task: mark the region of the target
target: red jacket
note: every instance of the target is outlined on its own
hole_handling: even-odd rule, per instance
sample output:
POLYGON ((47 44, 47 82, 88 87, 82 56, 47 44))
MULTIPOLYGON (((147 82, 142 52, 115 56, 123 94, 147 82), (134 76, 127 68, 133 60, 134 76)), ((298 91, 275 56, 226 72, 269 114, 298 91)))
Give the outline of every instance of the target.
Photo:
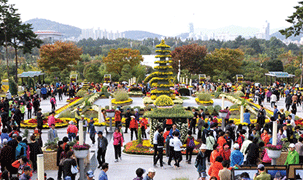
POLYGON ((220 156, 220 151, 214 150, 213 150, 210 157, 210 162, 213 164, 218 156, 220 156))
MULTIPOLYGON (((21 164, 19 160, 17 160, 12 163, 12 167, 19 169, 19 168, 21 164)), ((24 173, 23 168, 26 166, 30 166, 31 168, 31 166, 28 162, 23 166, 22 171, 22 175, 24 173)), ((32 176, 32 171, 30 174, 31 178, 32 176)))
POLYGON ((231 151, 229 148, 226 152, 224 149, 220 151, 220 155, 222 156, 224 161, 227 160, 229 160, 230 159, 231 151))
POLYGON ((225 138, 222 136, 220 136, 217 141, 218 145, 219 143, 220 149, 221 150, 223 150, 223 146, 226 142, 225 138))
POLYGON ((133 118, 130 122, 129 128, 132 129, 130 128, 134 128, 138 129, 138 125, 137 121, 133 118))
POLYGON ((208 173, 210 177, 214 176, 218 179, 216 180, 220 180, 219 174, 218 176, 220 170, 223 169, 222 163, 216 161, 216 162, 213 163, 209 168, 208 173))
POLYGON ((121 112, 119 111, 115 111, 115 121, 121 122, 121 112))
POLYGON ((145 129, 147 129, 148 120, 145 118, 141 118, 143 119, 139 120, 140 124, 140 128, 142 128, 144 126, 145 129))

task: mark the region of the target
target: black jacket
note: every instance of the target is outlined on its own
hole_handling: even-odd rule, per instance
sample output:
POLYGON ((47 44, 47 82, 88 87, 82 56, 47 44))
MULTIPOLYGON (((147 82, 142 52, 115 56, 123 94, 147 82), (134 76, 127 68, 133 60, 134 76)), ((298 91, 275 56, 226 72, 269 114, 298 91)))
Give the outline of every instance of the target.
POLYGON ((98 136, 98 142, 97 146, 98 144, 98 149, 102 149, 100 150, 105 151, 107 148, 108 142, 106 138, 105 137, 99 138, 98 136), (100 143, 101 140, 102 145, 103 146, 99 147, 100 143))
POLYGON ((164 137, 159 133, 157 137, 157 148, 163 148, 164 146, 164 137))
POLYGON ((78 165, 77 164, 75 159, 71 159, 69 158, 65 160, 63 164, 63 177, 65 178, 67 176, 72 176, 73 174, 71 172, 71 168, 72 164, 74 166, 78 165))
POLYGON ((60 146, 57 150, 57 166, 59 166, 60 160, 60 156, 63 151, 64 151, 60 146))
POLYGON ((40 146, 38 142, 37 141, 33 143, 31 143, 29 144, 30 150, 30 158, 31 160, 35 160, 35 161, 37 160, 37 156, 38 154, 42 154, 43 153, 40 146))

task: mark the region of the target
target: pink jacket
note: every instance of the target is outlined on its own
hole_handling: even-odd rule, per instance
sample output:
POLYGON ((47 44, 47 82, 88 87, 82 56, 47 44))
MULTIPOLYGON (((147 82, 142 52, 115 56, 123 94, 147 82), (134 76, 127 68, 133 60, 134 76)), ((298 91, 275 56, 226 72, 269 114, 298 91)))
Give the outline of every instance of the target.
POLYGON ((55 98, 51 98, 50 100, 50 104, 53 100, 54 104, 56 104, 56 99, 55 98))
POLYGON ((48 123, 49 127, 53 124, 55 124, 55 117, 53 116, 48 116, 48 123))
POLYGON ((122 148, 123 145, 123 140, 124 142, 122 134, 119 132, 114 132, 113 134, 114 140, 113 145, 119 145, 120 142, 122 148))

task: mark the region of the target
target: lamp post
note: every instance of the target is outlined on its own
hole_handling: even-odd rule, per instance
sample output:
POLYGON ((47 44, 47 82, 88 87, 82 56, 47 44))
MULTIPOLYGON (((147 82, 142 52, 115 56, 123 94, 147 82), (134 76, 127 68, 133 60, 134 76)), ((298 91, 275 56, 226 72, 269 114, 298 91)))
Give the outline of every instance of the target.
POLYGON ((180 60, 178 60, 179 62, 179 66, 178 64, 179 69, 178 70, 178 77, 177 77, 179 84, 180 82, 180 68, 181 64, 180 66, 180 60))
POLYGON ((302 83, 303 73, 303 54, 302 56, 302 63, 300 63, 301 72, 300 81, 300 87, 302 87, 302 83))

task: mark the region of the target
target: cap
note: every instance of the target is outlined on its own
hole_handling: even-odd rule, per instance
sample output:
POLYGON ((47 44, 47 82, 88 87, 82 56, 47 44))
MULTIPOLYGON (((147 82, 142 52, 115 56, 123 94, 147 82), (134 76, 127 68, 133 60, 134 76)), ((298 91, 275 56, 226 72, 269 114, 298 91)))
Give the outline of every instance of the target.
POLYGON ((128 108, 125 110, 130 110, 130 108, 128 108))
POLYGON ((259 164, 257 168, 259 169, 264 168, 264 165, 263 164, 259 164))
POLYGON ((24 168, 24 172, 25 171, 31 170, 30 166, 25 166, 24 168))
POLYGON ((202 144, 200 147, 200 150, 205 149, 207 149, 206 144, 202 144))
POLYGON ((82 115, 80 116, 84 118, 86 116, 82 115))
POLYGON ((99 132, 97 133, 102 135, 104 133, 101 131, 97 131, 99 132))
POLYGON ((135 118, 136 117, 132 115, 131 118, 135 118))
POLYGON ((91 177, 89 178, 94 177, 94 174, 92 170, 88 171, 86 172, 88 173, 86 173, 88 177, 91 177))
POLYGON ((69 124, 74 124, 74 122, 72 121, 70 121, 69 124))
POLYGON ((239 149, 239 143, 238 145, 237 143, 232 146, 234 147, 232 148, 239 149))
POLYGON ((134 108, 134 111, 138 111, 137 107, 135 110, 134 108))
POLYGON ((295 144, 293 143, 292 142, 289 146, 289 148, 295 148, 295 144))
POLYGON ((70 176, 66 176, 64 180, 72 180, 70 176))
POLYGON ((90 120, 93 120, 93 117, 91 117, 90 120))
POLYGON ((23 102, 22 102, 19 104, 23 105, 23 102))
POLYGON ((149 168, 147 172, 149 173, 150 172, 155 173, 157 171, 153 168, 149 168))
POLYGON ((224 145, 224 149, 225 147, 229 148, 229 145, 225 144, 227 145, 224 145))
POLYGON ((119 111, 119 108, 116 108, 117 111, 119 111))
POLYGON ((12 137, 17 137, 17 134, 13 134, 12 137))
POLYGON ((77 106, 78 109, 80 109, 80 106, 77 106))

